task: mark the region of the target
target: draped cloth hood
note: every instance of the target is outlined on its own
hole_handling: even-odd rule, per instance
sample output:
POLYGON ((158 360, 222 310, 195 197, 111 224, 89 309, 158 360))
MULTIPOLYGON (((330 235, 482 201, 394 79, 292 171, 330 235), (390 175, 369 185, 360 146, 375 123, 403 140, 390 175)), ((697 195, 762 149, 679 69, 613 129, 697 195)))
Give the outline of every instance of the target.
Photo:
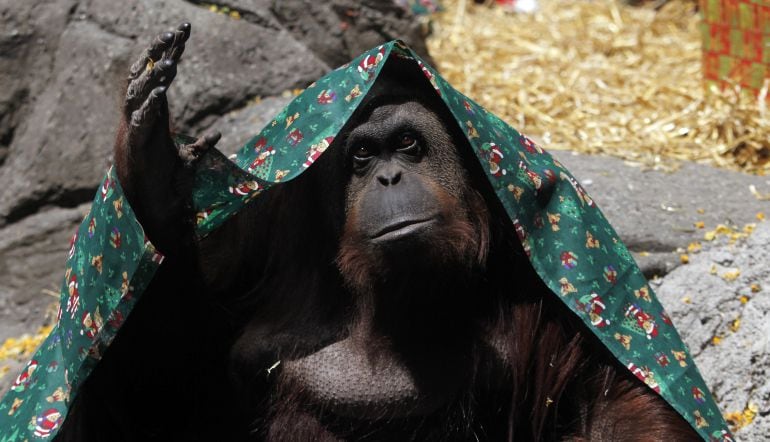
MULTIPOLYGON (((310 85, 230 159, 212 148, 196 165, 193 196, 196 235, 205 236, 274 184, 291 180, 307 170, 332 144, 336 135, 361 103, 385 65, 392 57, 416 64, 428 80, 425 85, 445 103, 467 139, 536 272, 555 296, 570 308, 626 368, 669 403, 707 440, 733 440, 725 423, 688 350, 624 244, 578 181, 557 161, 534 142, 449 85, 440 75, 398 40, 371 49, 310 85)), ((57 323, 0 403, 0 441, 52 439, 66 417, 68 405, 122 325, 163 260, 141 228, 122 191, 113 169, 108 172, 90 209, 73 238, 63 278, 57 323)))

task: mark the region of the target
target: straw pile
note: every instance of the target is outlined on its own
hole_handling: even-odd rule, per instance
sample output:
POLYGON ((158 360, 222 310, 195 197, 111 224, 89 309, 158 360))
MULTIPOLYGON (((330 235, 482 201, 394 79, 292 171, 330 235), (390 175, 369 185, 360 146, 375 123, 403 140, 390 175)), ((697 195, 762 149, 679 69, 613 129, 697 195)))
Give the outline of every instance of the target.
POLYGON ((669 2, 658 12, 649 7, 632 7, 614 0, 541 0, 541 9, 533 15, 506 13, 498 7, 479 5, 463 0, 444 0, 445 11, 433 17, 429 49, 444 77, 460 90, 517 128, 538 140, 547 149, 567 149, 594 154, 607 154, 623 158, 633 164, 660 169, 675 169, 679 160, 688 160, 759 174, 770 174, 770 114, 765 110, 768 80, 758 99, 737 90, 708 91, 703 87, 701 67, 701 44, 695 2, 681 0, 669 2))

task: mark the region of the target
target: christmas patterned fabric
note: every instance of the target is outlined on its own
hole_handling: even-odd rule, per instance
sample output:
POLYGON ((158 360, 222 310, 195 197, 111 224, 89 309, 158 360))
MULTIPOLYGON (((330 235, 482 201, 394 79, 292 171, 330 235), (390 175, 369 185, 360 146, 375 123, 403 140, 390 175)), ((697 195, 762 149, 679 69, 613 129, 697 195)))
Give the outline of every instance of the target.
MULTIPOLYGON (((370 50, 310 85, 230 160, 214 149, 197 162, 193 195, 197 235, 205 236, 275 183, 289 181, 308 169, 324 152, 364 98, 390 56, 416 62, 434 90, 446 104, 462 128, 536 271, 557 298, 570 308, 628 370, 672 405, 707 440, 732 441, 732 436, 679 335, 625 246, 578 181, 560 164, 534 142, 456 90, 401 42, 395 41, 370 50)), ((110 341, 162 259, 146 240, 111 173, 75 239, 63 287, 61 321, 17 380, 11 392, 0 403, 0 441, 51 438, 62 423, 69 400, 110 341)))
POLYGON ((126 199, 113 171, 110 170, 99 188, 90 210, 72 239, 60 293, 60 302, 56 325, 15 380, 0 404, 0 442, 49 439, 55 435, 66 415, 68 404, 80 385, 90 373, 116 334, 163 259, 147 239, 126 199))

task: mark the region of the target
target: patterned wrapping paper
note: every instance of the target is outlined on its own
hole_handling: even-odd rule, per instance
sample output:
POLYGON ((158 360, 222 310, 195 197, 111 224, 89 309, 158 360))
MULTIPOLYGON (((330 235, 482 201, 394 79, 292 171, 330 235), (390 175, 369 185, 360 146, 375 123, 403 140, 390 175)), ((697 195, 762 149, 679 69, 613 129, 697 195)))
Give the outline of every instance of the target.
MULTIPOLYGON (((770 78, 770 2, 766 0, 699 0, 702 17, 701 30, 703 45, 703 72, 707 84, 716 85, 721 88, 729 87, 727 80, 737 83, 756 95, 762 88, 766 79, 770 78)), ((765 98, 770 99, 770 94, 765 98)))
MULTIPOLYGON (((204 237, 275 183, 293 179, 313 164, 325 150, 365 96, 389 57, 398 57, 416 62, 428 80, 423 87, 432 87, 447 105, 467 137, 536 271, 557 298, 564 302, 629 370, 674 407, 706 440, 731 441, 732 436, 678 333, 623 243, 576 179, 543 149, 470 99, 458 92, 400 41, 394 41, 368 51, 309 86, 280 113, 230 161, 214 149, 197 163, 193 196, 197 234, 204 237)), ((16 388, 0 402, 0 428, 13 430, 0 440, 38 439, 53 436, 60 425, 70 399, 118 328, 96 327, 104 338, 82 339, 80 346, 62 345, 62 336, 88 336, 91 327, 72 319, 67 307, 70 297, 66 278, 62 294, 63 319, 35 356, 36 367, 56 356, 68 364, 70 375, 49 378, 30 365, 17 380, 23 389, 16 388), (52 385, 67 393, 60 399, 48 400, 52 385), (53 402, 57 404, 53 415, 49 413, 53 402)), ((116 263, 137 270, 127 273, 130 281, 123 303, 100 306, 101 317, 125 317, 161 259, 147 242, 136 239, 141 229, 120 195, 112 174, 107 177, 114 190, 112 203, 96 197, 92 218, 87 217, 78 236, 74 257, 108 256, 112 229, 109 221, 102 222, 100 216, 113 216, 108 209, 122 200, 123 216, 134 223, 133 250, 122 255, 131 263, 116 263), (90 219, 96 220, 101 247, 107 250, 102 254, 82 237, 89 233, 90 219)), ((121 281, 99 281, 100 287, 120 294, 121 281)), ((87 306, 99 298, 100 290, 89 292, 87 306)))

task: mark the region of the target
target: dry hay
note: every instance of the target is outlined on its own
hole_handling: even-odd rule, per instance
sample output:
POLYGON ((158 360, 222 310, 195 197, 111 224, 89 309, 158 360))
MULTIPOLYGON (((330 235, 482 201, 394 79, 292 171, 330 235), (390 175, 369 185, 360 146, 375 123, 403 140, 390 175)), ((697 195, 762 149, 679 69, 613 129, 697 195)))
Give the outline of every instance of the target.
MULTIPOLYGON (((595 154, 607 154, 623 158, 634 164, 661 169, 674 169, 679 160, 688 160, 760 174, 770 174, 770 116, 765 108, 766 102, 736 90, 708 91, 703 87, 701 67, 701 44, 695 2, 671 1, 658 11, 648 7, 632 7, 613 0, 541 0, 541 10, 533 15, 506 13, 499 8, 458 0, 444 0, 445 11, 433 17, 429 49, 443 76, 461 91, 527 134, 537 139, 548 149, 566 149, 595 154)), ((767 93, 767 80, 761 95, 767 93)))

